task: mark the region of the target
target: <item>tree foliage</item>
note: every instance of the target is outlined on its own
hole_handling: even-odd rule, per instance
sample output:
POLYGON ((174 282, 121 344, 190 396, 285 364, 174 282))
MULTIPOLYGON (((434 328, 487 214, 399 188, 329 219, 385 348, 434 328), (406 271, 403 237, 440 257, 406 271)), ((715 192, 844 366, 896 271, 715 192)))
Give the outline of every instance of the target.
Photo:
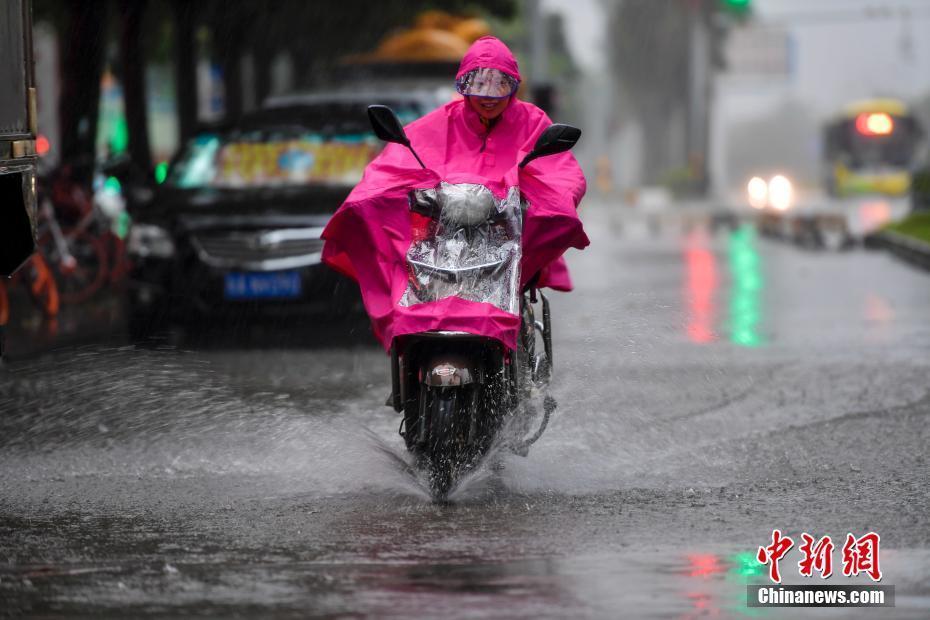
POLYGON ((495 15, 509 17, 515 13, 515 0, 448 0, 441 2, 425 0, 383 0, 376 2, 361 0, 342 0, 338 2, 307 2, 303 0, 280 0, 266 4, 250 0, 207 0, 198 4, 202 22, 212 28, 216 45, 223 46, 229 39, 249 50, 257 49, 273 55, 281 51, 289 51, 298 63, 298 82, 307 85, 314 83, 344 56, 373 50, 385 35, 394 30, 410 25, 417 14, 427 9, 441 9, 452 13, 471 14, 486 12, 495 15))

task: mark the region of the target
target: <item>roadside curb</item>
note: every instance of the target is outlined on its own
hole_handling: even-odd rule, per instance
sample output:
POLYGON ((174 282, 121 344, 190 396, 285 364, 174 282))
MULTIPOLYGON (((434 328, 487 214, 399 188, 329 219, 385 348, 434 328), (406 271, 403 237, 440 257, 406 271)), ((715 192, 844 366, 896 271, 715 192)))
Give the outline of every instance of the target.
POLYGON ((870 247, 886 249, 898 257, 914 265, 930 271, 930 244, 898 233, 885 230, 866 237, 866 244, 870 247))

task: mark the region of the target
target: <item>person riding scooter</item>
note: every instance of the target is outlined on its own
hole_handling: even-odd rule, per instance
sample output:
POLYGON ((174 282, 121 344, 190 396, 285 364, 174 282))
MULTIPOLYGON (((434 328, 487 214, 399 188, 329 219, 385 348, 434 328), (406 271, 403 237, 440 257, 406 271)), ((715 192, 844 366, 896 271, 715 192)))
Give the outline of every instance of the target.
POLYGON ((557 403, 547 394, 552 355, 551 321, 547 298, 539 294, 544 316, 538 328, 531 305, 537 302, 536 288, 547 286, 567 290, 572 286, 560 257, 570 247, 582 249, 589 243, 575 209, 585 190, 585 178, 570 151, 582 133, 577 128, 552 123, 542 110, 515 97, 521 77, 514 57, 501 41, 487 36, 475 42, 462 61, 455 85, 462 96, 403 128, 390 108, 371 104, 367 110, 376 136, 390 143, 367 167, 363 177, 324 229, 323 262, 358 282, 374 333, 391 356, 392 389, 387 404, 403 415, 399 430, 419 469, 426 472, 433 499, 444 501, 460 477, 478 465, 497 446, 523 456, 540 435, 557 403), (536 417, 531 399, 543 391, 544 414, 538 432, 528 436, 528 422, 536 417), (534 351, 541 335, 544 353, 534 351))

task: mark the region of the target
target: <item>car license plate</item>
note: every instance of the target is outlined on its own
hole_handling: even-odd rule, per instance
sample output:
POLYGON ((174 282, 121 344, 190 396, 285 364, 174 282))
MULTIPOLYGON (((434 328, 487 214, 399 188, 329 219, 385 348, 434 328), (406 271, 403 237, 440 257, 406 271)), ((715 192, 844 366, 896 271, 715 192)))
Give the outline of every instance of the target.
POLYGON ((225 274, 225 297, 230 300, 295 298, 301 295, 301 280, 299 271, 280 271, 278 272, 233 272, 225 274))

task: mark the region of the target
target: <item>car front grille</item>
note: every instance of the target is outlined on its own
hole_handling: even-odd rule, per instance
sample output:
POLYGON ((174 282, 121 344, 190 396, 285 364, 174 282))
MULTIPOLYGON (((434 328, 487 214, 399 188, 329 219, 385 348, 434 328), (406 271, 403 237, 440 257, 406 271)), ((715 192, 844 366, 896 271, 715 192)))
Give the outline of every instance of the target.
POLYGON ((319 263, 323 244, 320 238, 322 227, 291 228, 244 231, 201 232, 192 236, 192 244, 200 259, 209 265, 221 268, 266 271, 303 267, 319 263))

